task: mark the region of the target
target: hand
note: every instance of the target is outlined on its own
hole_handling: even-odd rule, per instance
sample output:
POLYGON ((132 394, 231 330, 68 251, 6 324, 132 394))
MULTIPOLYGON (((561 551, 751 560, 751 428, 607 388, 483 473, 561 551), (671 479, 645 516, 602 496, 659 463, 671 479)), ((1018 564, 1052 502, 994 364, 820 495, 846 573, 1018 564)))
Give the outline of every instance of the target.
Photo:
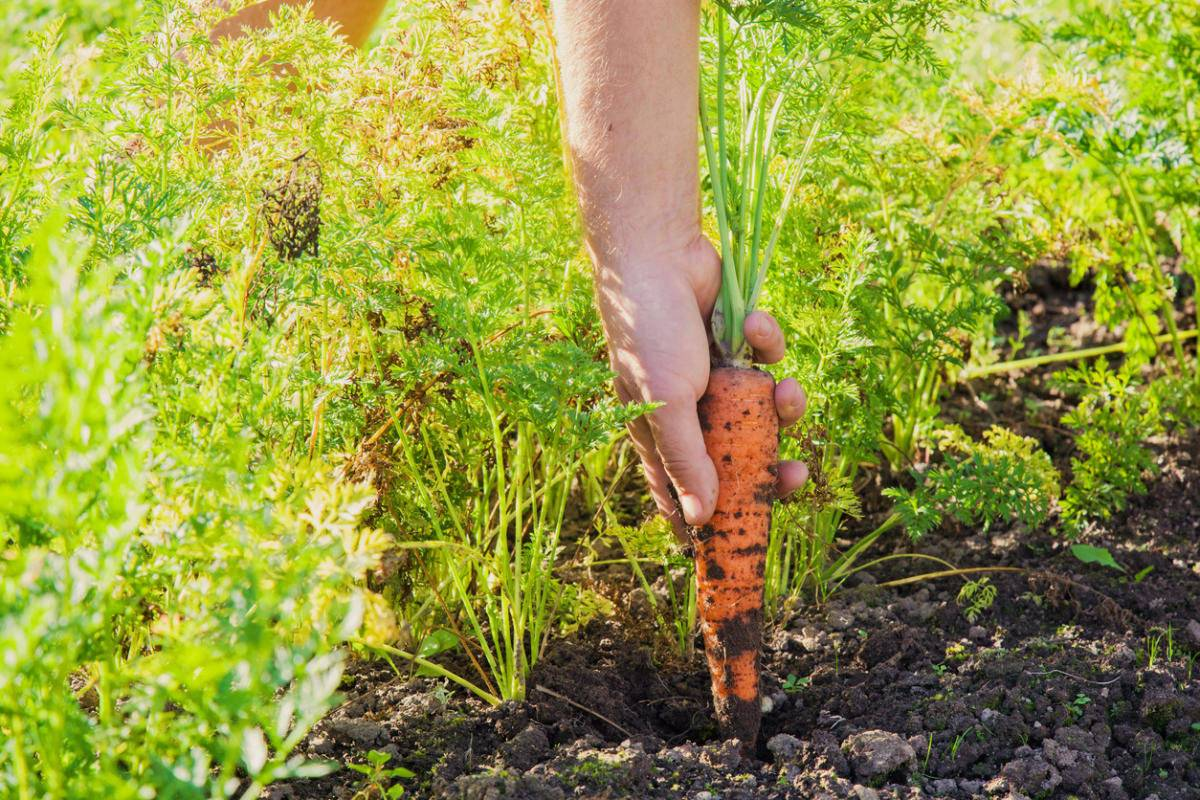
MULTIPOLYGON (((623 402, 652 402, 664 405, 630 424, 631 436, 644 467, 652 495, 661 513, 670 520, 678 533, 684 525, 703 525, 712 515, 719 492, 715 468, 706 452, 696 407, 708 384, 710 361, 709 321, 720 284, 720 258, 708 240, 699 235, 684 247, 650 254, 625 265, 598 265, 596 277, 599 305, 608 341, 617 394, 623 402), (672 486, 678 494, 678 506, 672 496, 672 486)), ((744 330, 757 362, 770 364, 782 359, 785 352, 784 336, 777 322, 768 314, 758 310, 747 317, 744 330)), ((781 380, 774 391, 781 428, 795 423, 804 413, 807 398, 795 379, 781 380)), ((784 461, 779 464, 778 496, 785 497, 806 482, 808 470, 801 461, 784 461)))

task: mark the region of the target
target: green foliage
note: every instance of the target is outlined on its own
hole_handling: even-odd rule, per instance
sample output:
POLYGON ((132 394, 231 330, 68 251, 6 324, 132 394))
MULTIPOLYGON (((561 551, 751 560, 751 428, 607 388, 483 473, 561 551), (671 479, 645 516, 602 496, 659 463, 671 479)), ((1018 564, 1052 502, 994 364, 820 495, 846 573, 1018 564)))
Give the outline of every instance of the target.
POLYGON ((271 31, 210 45, 208 17, 166 1, 143 10, 133 27, 110 31, 82 59, 61 59, 53 27, 30 49, 0 130, 1 360, 10 379, 0 390, 0 606, 7 658, 0 670, 0 794, 22 797, 252 797, 271 781, 319 770, 292 758, 297 742, 333 701, 340 671, 339 642, 446 644, 446 630, 473 656, 490 645, 508 696, 518 696, 562 609, 582 613, 553 574, 566 503, 583 457, 641 409, 619 410, 604 390, 609 374, 596 350, 597 326, 579 264, 543 60, 522 57, 542 45, 529 23, 422 7, 405 11, 369 58, 345 50, 324 26, 286 10, 271 31), (313 241, 312 248, 271 247, 281 225, 313 241), (58 222, 31 236, 34 222, 58 207, 58 222), (293 164, 320 177, 298 186, 293 164), (447 535, 429 548, 437 524, 447 535))
POLYGON ((1034 528, 1047 519, 1059 494, 1058 475, 1048 455, 1040 449, 1036 440, 994 426, 984 432, 982 442, 973 441, 956 428, 949 428, 939 433, 938 446, 944 460, 922 472, 913 470, 916 488, 890 487, 884 493, 896 500, 896 510, 911 536, 918 537, 935 528, 947 514, 960 524, 981 525, 985 530, 996 521, 1017 521, 1034 528))
POLYGON ((1102 565, 1118 571, 1125 572, 1124 567, 1117 563, 1108 549, 1104 547, 1076 543, 1071 546, 1071 554, 1082 563, 1102 565))
POLYGON ((1066 371, 1061 378, 1064 386, 1082 395, 1076 407, 1063 416, 1063 423, 1076 432, 1075 445, 1079 454, 1071 458, 1072 480, 1065 490, 1060 506, 1065 532, 1069 535, 1078 534, 1090 521, 1107 519, 1124 507, 1129 496, 1146 491, 1145 476, 1155 469, 1154 454, 1143 441, 1162 430, 1163 423, 1160 405, 1154 392, 1138 391, 1133 369, 1127 366, 1114 370, 1102 358, 1092 365, 1066 371))
POLYGON ((400 767, 386 767, 392 757, 386 753, 374 750, 366 753, 367 764, 347 764, 348 768, 364 776, 362 788, 355 794, 353 800, 396 800, 404 795, 404 787, 396 780, 414 777, 413 771, 400 767))
POLYGON ((970 623, 974 624, 983 613, 992 607, 997 596, 997 589, 986 576, 975 581, 966 581, 958 593, 956 600, 959 606, 963 608, 963 614, 970 623))
POLYGON ((342 666, 330 646, 362 617, 362 601, 353 599, 354 567, 343 560, 346 535, 361 535, 356 522, 371 492, 318 471, 281 471, 268 460, 252 472, 250 484, 214 490, 223 472, 198 452, 164 470, 171 436, 169 420, 156 405, 143 349, 154 319, 149 298, 166 283, 178 256, 168 243, 157 243, 116 262, 90 262, 87 246, 65 231, 59 214, 38 230, 25 268, 30 281, 8 335, 0 341, 0 361, 10 378, 0 389, 0 527, 4 555, 0 597, 5 663, 0 675, 0 725, 7 743, 0 751, 0 786, 15 797, 141 797, 148 791, 181 797, 223 797, 291 775, 317 774, 324 769, 291 757, 301 737, 331 704, 342 666))
MULTIPOLYGON (((919 450, 932 444, 946 387, 967 363, 995 359, 990 343, 996 319, 1006 311, 998 293, 1003 283, 1021 284, 1024 272, 1054 246, 1052 225, 1032 189, 1037 186, 1012 163, 1024 157, 1021 148, 1039 136, 1036 114, 1047 88, 1032 79, 978 86, 955 74, 936 74, 893 64, 868 73, 851 70, 832 108, 836 116, 814 151, 810 172, 781 236, 775 279, 767 283, 766 302, 785 328, 790 352, 781 373, 796 376, 809 393, 809 409, 796 444, 784 448, 788 455, 808 461, 813 475, 803 503, 780 514, 790 529, 777 535, 785 568, 774 586, 810 585, 824 595, 842 557, 833 546, 858 506, 852 489, 861 472, 885 462, 896 472, 920 458, 919 450)), ((854 544, 876 538, 875 531, 854 544)))
MULTIPOLYGON (((253 797, 272 781, 325 769, 295 760, 296 743, 334 700, 345 640, 403 658, 492 702, 518 698, 556 635, 613 610, 604 580, 640 585, 670 652, 687 657, 694 642, 695 590, 690 560, 662 521, 644 524, 623 425, 646 408, 620 406, 607 387, 610 377, 562 165, 550 43, 530 4, 401 3, 369 52, 352 52, 302 10, 282 9, 272 29, 212 44, 219 3, 36 0, 0 10, 11 36, 0 47, 0 515, 0 795, 22 798, 253 797), (578 585, 571 579, 604 561, 619 567, 578 585)), ((862 564, 865 551, 901 523, 915 536, 950 518, 963 525, 1045 524, 1058 496, 1058 475, 1034 441, 995 427, 975 442, 941 420, 942 402, 966 365, 996 364, 1002 287, 1020 291, 1031 264, 1065 265, 1095 288, 1095 318, 1126 340, 1126 365, 1098 364, 1064 373, 1078 403, 1062 420, 1077 434, 1071 481, 1058 505, 1071 533, 1118 510, 1154 469, 1147 438, 1200 421, 1196 364, 1177 336, 1199 258, 1194 15, 1167 1, 1074 0, 1061 22, 1032 6, 1007 22, 950 0, 725 1, 706 18, 704 87, 722 252, 741 270, 743 307, 760 301, 780 318, 791 348, 781 368, 810 392, 809 415, 784 450, 810 464, 812 478, 795 502, 779 507, 768 550, 768 602, 778 610, 802 590, 824 598, 862 564), (917 464, 881 525, 845 544, 864 479, 917 464), (996 71, 973 55, 972 44, 1017 29, 1026 39, 996 71)), ((404 768, 372 754, 361 771, 364 793, 397 797, 404 768)), ((984 612, 996 588, 980 579, 962 589, 967 617, 984 612)))
POLYGON ((757 305, 798 187, 810 178, 814 162, 842 136, 856 134, 850 110, 840 105, 858 76, 882 63, 899 60, 932 70, 940 65, 927 39, 929 32, 946 25, 946 18, 966 5, 955 0, 875 0, 867 3, 836 3, 820 10, 788 0, 764 0, 760 2, 718 2, 716 12, 706 16, 707 38, 704 75, 712 82, 701 92, 701 121, 719 248, 722 258, 722 284, 712 322, 713 337, 722 358, 742 363, 750 360, 742 334, 743 320, 757 305))

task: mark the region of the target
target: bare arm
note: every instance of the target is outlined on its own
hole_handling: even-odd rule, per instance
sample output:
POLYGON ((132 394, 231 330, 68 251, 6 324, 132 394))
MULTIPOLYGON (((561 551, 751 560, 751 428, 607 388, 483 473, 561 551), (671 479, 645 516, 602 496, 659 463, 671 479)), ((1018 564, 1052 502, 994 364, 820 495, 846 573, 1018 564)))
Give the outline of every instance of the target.
MULTIPOLYGON (((314 18, 327 20, 337 24, 342 34, 351 46, 359 47, 367 40, 386 4, 386 0, 316 0, 311 4, 314 18)), ((236 36, 244 28, 260 29, 268 26, 270 15, 286 4, 299 5, 302 0, 265 0, 246 7, 236 14, 223 20, 215 26, 211 34, 212 39, 236 36)))
MULTIPOLYGON (((659 510, 680 524, 671 489, 676 490, 686 523, 703 524, 711 515, 718 489, 715 470, 705 451, 695 404, 707 386, 709 364, 708 321, 720 282, 719 258, 702 232, 699 207, 697 118, 699 30, 699 0, 555 0, 554 7, 567 120, 567 136, 574 167, 586 242, 596 269, 597 294, 620 396, 625 401, 652 401, 666 404, 630 427, 651 488, 659 510)), ((746 319, 746 335, 762 361, 782 359, 785 344, 779 326, 769 315, 759 312, 746 319)), ((804 395, 794 380, 780 382, 775 398, 783 424, 791 424, 803 413, 804 395)), ((801 484, 807 474, 801 464, 781 464, 779 492, 786 494, 801 484)))
POLYGON ((605 265, 644 258, 652 249, 685 248, 699 235, 697 119, 699 3, 695 0, 556 0, 555 11, 570 144, 589 246, 596 261, 605 265))

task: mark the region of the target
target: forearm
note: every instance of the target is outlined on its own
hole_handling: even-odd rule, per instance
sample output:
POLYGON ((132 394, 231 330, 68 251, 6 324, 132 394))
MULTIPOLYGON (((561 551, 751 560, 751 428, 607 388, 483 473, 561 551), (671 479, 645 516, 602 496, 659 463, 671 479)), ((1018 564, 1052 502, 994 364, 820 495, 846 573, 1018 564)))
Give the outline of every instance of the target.
POLYGON ((697 112, 699 0, 554 0, 554 10, 570 150, 588 247, 598 268, 654 263, 666 252, 687 250, 699 235, 697 112))
MULTIPOLYGON (((313 18, 327 20, 337 24, 341 33, 352 47, 361 46, 369 36, 388 0, 316 0, 312 4, 313 18)), ((221 21, 212 31, 212 39, 238 35, 243 28, 258 29, 268 27, 270 15, 285 5, 298 5, 300 0, 265 0, 246 7, 236 14, 221 21)))

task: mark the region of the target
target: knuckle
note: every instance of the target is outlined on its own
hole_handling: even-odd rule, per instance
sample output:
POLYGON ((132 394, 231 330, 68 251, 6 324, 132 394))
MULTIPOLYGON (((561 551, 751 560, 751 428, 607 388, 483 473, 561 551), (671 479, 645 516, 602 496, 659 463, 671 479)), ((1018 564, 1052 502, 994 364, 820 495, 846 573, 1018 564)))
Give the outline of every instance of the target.
POLYGON ((696 399, 688 387, 674 381, 653 381, 647 384, 643 393, 647 402, 660 403, 666 409, 674 410, 695 405, 696 399))

